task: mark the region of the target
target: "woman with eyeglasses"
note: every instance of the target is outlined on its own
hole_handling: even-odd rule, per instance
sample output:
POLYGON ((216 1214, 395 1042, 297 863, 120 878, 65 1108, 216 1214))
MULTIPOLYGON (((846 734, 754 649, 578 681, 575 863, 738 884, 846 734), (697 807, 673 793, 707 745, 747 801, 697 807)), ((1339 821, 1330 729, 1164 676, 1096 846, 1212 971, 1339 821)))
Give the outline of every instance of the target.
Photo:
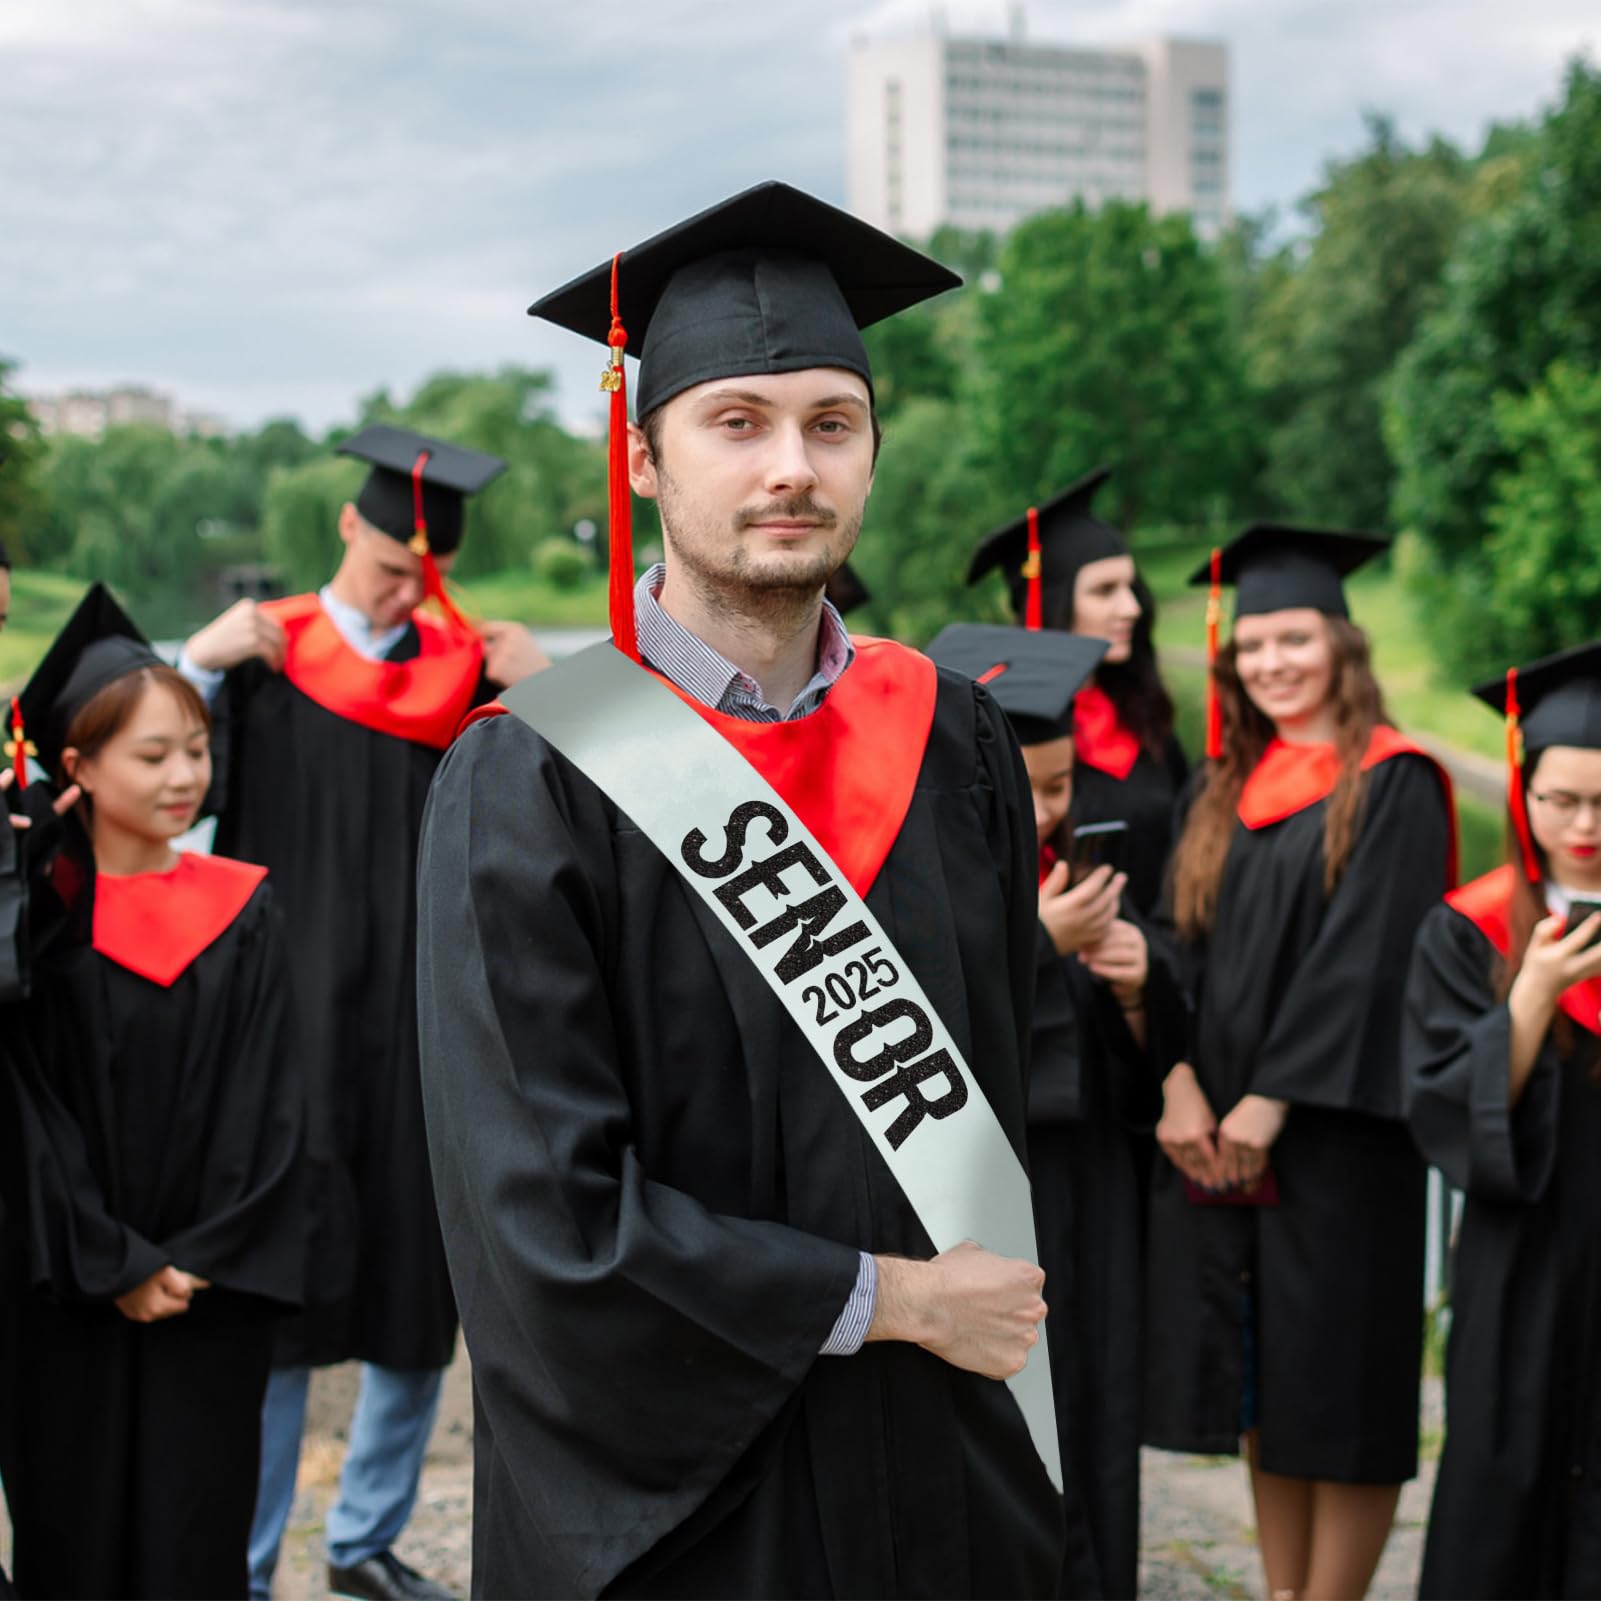
POLYGON ((1601 1596, 1601 942, 1601 643, 1545 659, 1474 690, 1510 722, 1510 860, 1451 896, 1421 926, 1408 987, 1403 1053, 1409 1123, 1421 1152, 1466 1194, 1452 1284, 1445 1437, 1420 1583, 1423 1597, 1601 1596))

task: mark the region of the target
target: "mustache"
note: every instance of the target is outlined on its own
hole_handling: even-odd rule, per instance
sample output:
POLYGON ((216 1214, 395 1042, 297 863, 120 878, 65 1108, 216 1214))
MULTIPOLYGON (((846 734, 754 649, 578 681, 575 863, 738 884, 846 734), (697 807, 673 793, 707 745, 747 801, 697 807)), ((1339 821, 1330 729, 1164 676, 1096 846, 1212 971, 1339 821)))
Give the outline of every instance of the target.
POLYGON ((735 519, 736 531, 759 523, 788 520, 805 520, 814 522, 820 527, 833 527, 838 519, 837 513, 816 503, 809 495, 799 495, 759 508, 744 508, 737 513, 735 519))

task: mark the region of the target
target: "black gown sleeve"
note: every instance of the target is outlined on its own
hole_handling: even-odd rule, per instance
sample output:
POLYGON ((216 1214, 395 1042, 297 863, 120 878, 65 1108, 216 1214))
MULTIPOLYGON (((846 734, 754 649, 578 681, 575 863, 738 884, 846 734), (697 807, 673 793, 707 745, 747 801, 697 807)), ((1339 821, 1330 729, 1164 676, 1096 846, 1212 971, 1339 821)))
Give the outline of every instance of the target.
POLYGON ((1316 935, 1298 961, 1253 1064, 1249 1092, 1298 1104, 1397 1119, 1401 1114, 1401 1087, 1397 1053, 1405 975, 1418 925, 1446 891, 1449 826, 1446 796, 1436 769, 1422 758, 1402 754, 1381 764, 1371 772, 1358 835, 1345 871, 1330 898, 1316 935))
POLYGON ((1028 1119, 1031 1127, 1046 1123, 1077 1122, 1084 1113, 1083 1057, 1076 1000, 1064 958, 1059 955, 1044 926, 1036 920, 1036 974, 1028 1099, 1028 1119))
POLYGON ((1458 1188, 1481 1200, 1529 1204, 1540 1200, 1550 1181, 1557 1153, 1561 1074, 1556 1049, 1548 1034, 1515 1109, 1509 1103, 1510 1014, 1492 989, 1500 958, 1471 921, 1447 905, 1432 910, 1420 929, 1407 984, 1402 1043, 1406 1117, 1418 1150, 1458 1188))
POLYGON ((305 1103, 297 1052, 292 1049, 287 1000, 288 977, 282 923, 266 883, 240 917, 238 954, 226 974, 231 987, 226 1038, 218 1041, 218 1091, 212 1106, 195 1222, 160 1243, 165 1259, 224 1288, 296 1308, 303 1298, 305 1224, 302 1143, 305 1103))
POLYGON ((568 1558, 574 1577, 613 1573, 675 1527, 746 1452, 807 1375, 857 1280, 859 1251, 773 1221, 717 1214, 688 1193, 653 1180, 638 1150, 607 975, 612 930, 629 915, 628 884, 616 881, 611 818, 599 795, 522 722, 507 714, 468 728, 446 756, 431 792, 420 845, 418 962, 422 1080, 435 1189, 462 1322, 478 1377, 477 1400, 515 1492, 568 1558))

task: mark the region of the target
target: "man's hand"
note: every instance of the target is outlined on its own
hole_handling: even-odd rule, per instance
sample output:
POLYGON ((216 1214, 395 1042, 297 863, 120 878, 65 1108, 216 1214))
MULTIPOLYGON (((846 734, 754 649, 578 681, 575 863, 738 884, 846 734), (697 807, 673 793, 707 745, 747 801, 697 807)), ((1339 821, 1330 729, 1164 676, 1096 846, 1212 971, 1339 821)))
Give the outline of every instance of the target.
POLYGON ((286 647, 285 635, 280 625, 263 611, 253 599, 241 599, 189 639, 185 647, 188 658, 196 668, 209 671, 226 670, 252 658, 259 658, 275 671, 282 669, 286 647))
POLYGON ((1222 1189, 1225 1183, 1218 1151, 1216 1118, 1191 1065, 1180 1062, 1169 1072, 1163 1086, 1164 1110, 1155 1132, 1162 1151, 1187 1179, 1208 1189, 1222 1189))
POLYGON ((1072 888, 1067 887, 1068 865, 1058 861, 1039 890, 1038 915, 1058 953, 1064 956, 1095 946, 1105 939, 1115 920, 1127 875, 1115 874, 1109 866, 1098 867, 1072 888))
MULTIPOLYGON (((82 794, 81 787, 75 784, 70 786, 52 801, 52 810, 57 817, 63 817, 75 806, 82 794)), ((4 795, 12 789, 15 781, 15 767, 7 766, 0 773, 0 795, 4 795)), ((12 828, 19 831, 32 827, 33 818, 21 813, 11 813, 10 820, 12 828)))
POLYGON ((204 1286, 203 1282, 169 1264, 135 1288, 116 1299, 116 1307, 129 1320, 141 1323, 151 1323, 182 1314, 188 1310, 195 1290, 204 1286))
POLYGON ((918 1344, 957 1368, 1000 1380, 1021 1372, 1039 1339, 1038 1326, 1046 1315, 1043 1271, 1030 1262, 998 1256, 966 1241, 926 1263, 888 1256, 877 1257, 878 1295, 868 1341, 897 1340, 918 1344))
POLYGON ((485 621, 479 628, 484 647, 484 672, 492 683, 503 689, 551 666, 550 660, 525 626, 507 621, 485 621))

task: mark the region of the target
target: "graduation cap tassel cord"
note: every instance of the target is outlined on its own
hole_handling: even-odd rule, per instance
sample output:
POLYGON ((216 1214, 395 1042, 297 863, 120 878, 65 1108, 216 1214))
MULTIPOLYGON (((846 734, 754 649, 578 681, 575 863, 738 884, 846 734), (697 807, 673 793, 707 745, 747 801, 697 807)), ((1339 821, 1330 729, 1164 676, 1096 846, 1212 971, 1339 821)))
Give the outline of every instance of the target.
POLYGON ((1215 677, 1218 656, 1222 604, 1221 591, 1221 547, 1214 547, 1211 556, 1211 569, 1206 616, 1208 673, 1207 702, 1206 755, 1209 760, 1220 760, 1223 752, 1221 704, 1215 677))
POLYGON ((449 597, 431 547, 424 507, 424 470, 432 455, 430 450, 419 451, 411 470, 414 533, 408 547, 422 560, 425 595, 437 603, 445 617, 464 632, 471 632, 470 626, 449 597))
POLYGON ((634 570, 631 527, 631 492, 628 470, 628 405, 623 358, 628 336, 619 316, 618 268, 622 253, 618 252, 612 259, 610 296, 611 322, 607 338, 611 358, 601 378, 601 389, 610 396, 608 451, 609 618, 615 646, 634 661, 639 661, 633 602, 634 570))
POLYGON ((13 697, 11 701, 11 737, 5 747, 5 754, 12 759, 15 778, 15 786, 19 792, 27 788, 27 763, 29 744, 25 735, 25 726, 18 697, 13 697))
POLYGON ((1027 554, 1022 572, 1027 582, 1024 622, 1025 628, 1038 632, 1043 626, 1042 589, 1042 554, 1039 530, 1039 515, 1037 507, 1029 506, 1027 513, 1027 554))
POLYGON ((1524 873, 1531 884, 1538 886, 1541 882, 1541 875, 1533 845, 1524 793, 1523 754, 1523 740, 1520 709, 1517 692, 1518 671, 1516 667, 1508 669, 1506 683, 1506 718, 1509 810, 1518 844, 1524 873))

